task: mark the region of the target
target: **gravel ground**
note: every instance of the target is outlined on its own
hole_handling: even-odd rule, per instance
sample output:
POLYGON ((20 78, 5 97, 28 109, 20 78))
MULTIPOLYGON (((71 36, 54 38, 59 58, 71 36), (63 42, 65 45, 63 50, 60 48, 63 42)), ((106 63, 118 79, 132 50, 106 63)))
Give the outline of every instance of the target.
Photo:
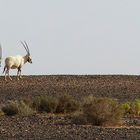
POLYGON ((140 76, 125 76, 113 75, 107 76, 109 75, 103 76, 71 76, 62 75, 58 76, 25 76, 19 81, 17 81, 15 77, 13 77, 13 81, 4 81, 4 77, 0 77, 0 94, 0 102, 4 102, 8 100, 13 100, 22 98, 27 97, 31 97, 39 95, 46 95, 59 96, 65 94, 69 94, 78 99, 84 96, 91 95, 93 95, 97 97, 112 97, 117 99, 121 101, 124 101, 133 100, 137 98, 140 98, 140 76))
MULTIPOLYGON (((40 95, 46 95, 59 96, 65 94, 73 95, 72 96, 77 99, 81 99, 81 97, 89 95, 93 95, 97 97, 111 97, 116 99, 122 102, 135 99, 140 98, 140 76, 130 76, 112 75, 100 76, 102 75, 96 76, 71 76, 62 75, 58 76, 24 76, 22 80, 18 81, 13 76, 13 81, 4 81, 4 77, 0 77, 0 103, 2 104, 10 100, 16 100, 25 98, 29 97, 30 98, 40 95)), ((58 116, 53 116, 45 115, 45 116, 37 114, 29 117, 22 117, 18 116, 10 117, 0 117, 0 139, 60 139, 64 140, 70 139, 74 140, 91 139, 113 140, 127 139, 131 140, 140 139, 140 122, 139 118, 125 118, 125 125, 122 127, 107 128, 88 125, 76 125, 72 123, 70 117, 58 116)))
POLYGON ((40 115, 33 115, 35 116, 25 117, 21 117, 17 116, 11 117, 2 117, 0 120, 0 139, 12 138, 15 139, 60 139, 64 140, 69 139, 73 140, 96 139, 96 140, 100 139, 105 140, 103 139, 110 140, 122 140, 126 139, 133 140, 139 140, 140 138, 140 128, 138 127, 130 127, 126 126, 115 128, 100 127, 89 125, 77 125, 71 124, 71 122, 69 118, 61 117, 43 117, 40 115))

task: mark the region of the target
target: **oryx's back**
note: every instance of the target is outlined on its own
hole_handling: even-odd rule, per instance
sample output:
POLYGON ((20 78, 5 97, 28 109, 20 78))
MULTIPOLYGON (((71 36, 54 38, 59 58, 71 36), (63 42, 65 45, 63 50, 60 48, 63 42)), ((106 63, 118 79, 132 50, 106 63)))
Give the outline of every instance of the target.
POLYGON ((23 57, 21 56, 10 56, 5 59, 5 64, 13 69, 16 68, 17 68, 22 65, 23 65, 23 57))

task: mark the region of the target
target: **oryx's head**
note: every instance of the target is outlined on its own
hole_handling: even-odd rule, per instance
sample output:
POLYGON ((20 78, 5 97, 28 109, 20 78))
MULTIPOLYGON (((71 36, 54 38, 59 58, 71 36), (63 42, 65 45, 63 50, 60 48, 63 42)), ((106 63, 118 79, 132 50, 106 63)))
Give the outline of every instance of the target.
POLYGON ((30 51, 28 46, 26 42, 24 41, 23 43, 21 40, 21 43, 25 49, 27 53, 26 58, 27 56, 27 62, 32 63, 32 59, 30 55, 30 51))

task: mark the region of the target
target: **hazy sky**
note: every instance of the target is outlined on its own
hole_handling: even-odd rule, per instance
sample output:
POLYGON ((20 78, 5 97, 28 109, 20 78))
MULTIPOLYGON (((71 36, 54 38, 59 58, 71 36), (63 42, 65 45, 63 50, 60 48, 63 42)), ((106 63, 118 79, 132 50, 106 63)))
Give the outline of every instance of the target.
MULTIPOLYGON (((140 0, 0 0, 0 39, 3 49, 3 61, 6 56, 19 54, 24 55, 25 51, 19 42, 22 40, 26 40, 29 44, 33 60, 33 65, 27 64, 23 67, 23 74, 99 74, 140 74, 140 0)), ((15 70, 12 74, 16 74, 15 70)), ((1 69, 2 72, 3 67, 1 69)))

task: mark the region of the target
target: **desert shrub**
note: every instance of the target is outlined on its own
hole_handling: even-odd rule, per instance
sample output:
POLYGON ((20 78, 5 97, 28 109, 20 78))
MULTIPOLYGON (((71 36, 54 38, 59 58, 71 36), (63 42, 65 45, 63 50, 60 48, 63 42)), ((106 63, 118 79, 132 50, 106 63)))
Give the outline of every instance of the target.
POLYGON ((34 112, 30 106, 23 101, 20 101, 18 105, 18 111, 19 115, 24 116, 28 116, 33 114, 34 112))
POLYGON ((123 112, 122 108, 116 100, 107 98, 97 98, 90 96, 88 97, 86 97, 83 102, 83 113, 85 116, 88 122, 92 123, 94 125, 116 125, 120 123, 123 116, 123 112))
POLYGON ((92 103, 93 101, 97 99, 97 98, 91 95, 88 96, 84 97, 83 97, 82 101, 82 105, 81 106, 87 105, 92 103))
POLYGON ((22 103, 23 102, 30 107, 32 107, 32 99, 30 98, 25 97, 22 99, 22 103))
POLYGON ((76 100, 72 98, 73 97, 68 95, 64 95, 58 98, 58 105, 56 109, 56 113, 71 113, 77 111, 79 108, 79 104, 77 100, 76 102, 76 100))
POLYGON ((49 96, 37 96, 39 97, 35 97, 33 100, 32 107, 36 109, 37 111, 41 112, 54 113, 56 110, 58 103, 58 102, 57 98, 49 96))
POLYGON ((79 125, 84 125, 88 123, 87 120, 86 116, 81 112, 80 111, 76 111, 75 113, 71 115, 72 121, 74 124, 79 125))
POLYGON ((138 99, 135 100, 135 101, 123 103, 122 106, 122 107, 124 111, 124 115, 127 116, 140 116, 140 100, 138 99))
POLYGON ((132 115, 139 116, 140 114, 140 100, 138 99, 136 99, 136 100, 130 103, 130 105, 129 114, 132 115))
POLYGON ((11 116, 15 115, 19 113, 18 107, 18 103, 16 102, 11 102, 7 104, 2 107, 2 111, 3 111, 5 115, 11 116))
POLYGON ((130 110, 131 106, 130 108, 130 102, 127 102, 122 104, 122 108, 124 112, 124 116, 128 116, 130 114, 130 110))
POLYGON ((33 110, 28 106, 30 105, 25 104, 24 101, 12 101, 2 107, 2 111, 3 111, 5 115, 12 116, 17 114, 23 116, 28 116, 32 114, 33 114, 33 110))

